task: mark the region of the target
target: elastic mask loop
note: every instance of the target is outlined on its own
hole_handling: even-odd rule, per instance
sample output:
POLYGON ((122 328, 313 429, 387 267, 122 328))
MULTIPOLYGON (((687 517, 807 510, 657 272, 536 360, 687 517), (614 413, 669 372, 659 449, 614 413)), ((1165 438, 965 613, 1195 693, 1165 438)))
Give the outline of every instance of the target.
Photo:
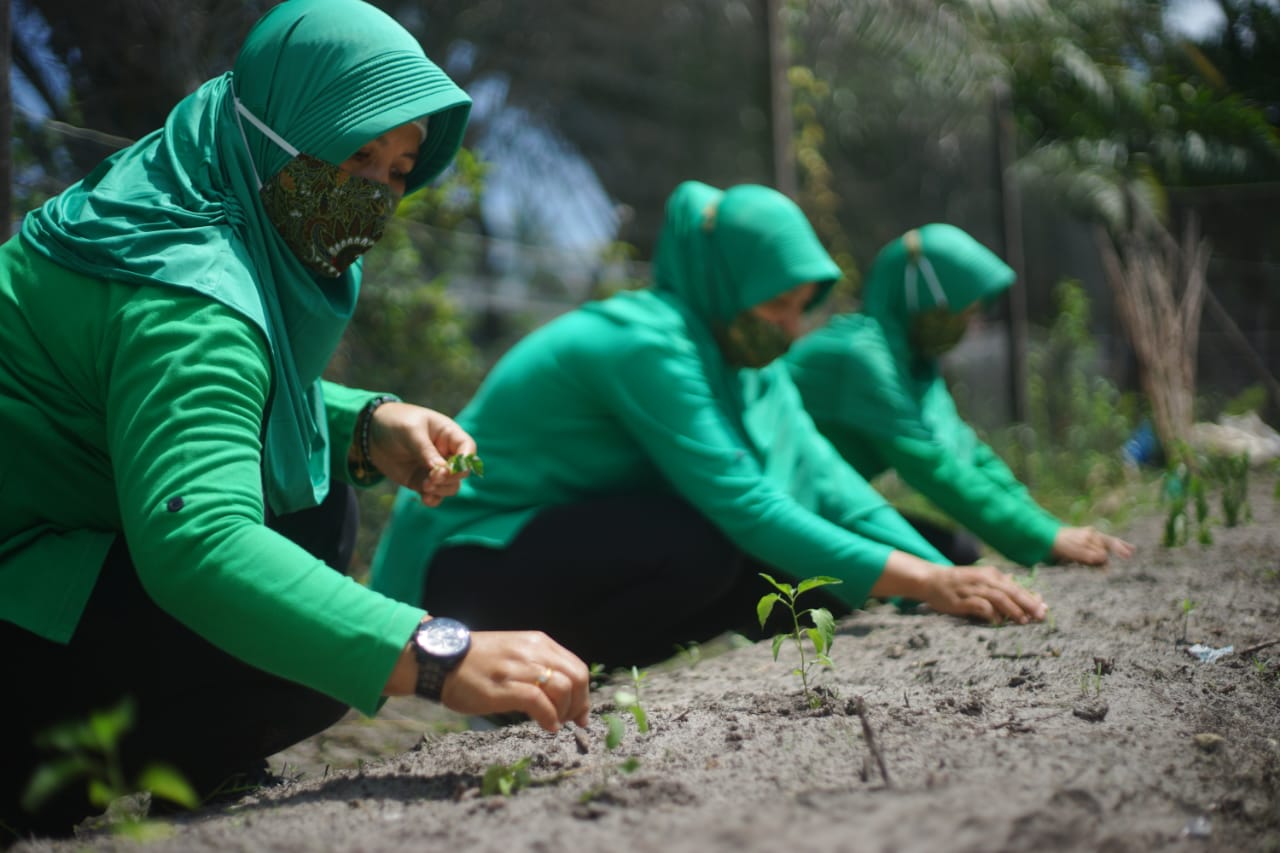
POLYGON ((253 160, 252 151, 249 145, 243 124, 240 119, 242 115, 272 142, 289 154, 291 158, 296 157, 300 154, 299 150, 286 141, 245 107, 233 90, 233 98, 235 103, 237 122, 245 149, 249 156, 251 166, 259 191, 264 186, 253 160))
POLYGON ((949 302, 937 276, 933 266, 923 252, 922 242, 918 230, 914 229, 905 233, 902 239, 908 254, 908 261, 904 276, 904 294, 909 314, 915 314, 919 308, 918 289, 918 275, 922 271, 934 301, 934 308, 947 308, 949 302))

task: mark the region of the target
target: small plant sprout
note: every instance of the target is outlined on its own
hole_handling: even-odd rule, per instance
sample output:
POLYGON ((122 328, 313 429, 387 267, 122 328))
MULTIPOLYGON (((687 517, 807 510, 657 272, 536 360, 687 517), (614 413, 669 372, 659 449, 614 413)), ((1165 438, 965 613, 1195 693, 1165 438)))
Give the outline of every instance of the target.
POLYGON ((528 768, 531 761, 531 756, 526 756, 511 764, 496 763, 486 768, 481 785, 481 793, 486 796, 498 795, 503 796, 512 796, 520 790, 528 787, 533 783, 528 768))
POLYGON ((757 605, 757 614, 760 625, 764 627, 775 605, 781 602, 791 614, 792 632, 775 634, 772 644, 773 660, 777 660, 781 647, 789 637, 793 641, 799 656, 799 666, 792 672, 801 678, 803 692, 811 707, 817 707, 822 701, 809 689, 808 670, 814 665, 834 666, 829 654, 834 636, 834 618, 827 608, 813 608, 797 611, 797 599, 807 591, 823 586, 842 583, 839 579, 827 576, 817 576, 803 580, 796 586, 779 582, 765 572, 759 574, 778 591, 761 597, 757 605), (811 659, 806 658, 803 639, 807 635, 813 644, 816 655, 811 659), (814 627, 801 629, 800 618, 808 615, 814 627))
MULTIPOLYGON (((22 806, 33 813, 61 789, 79 779, 86 780, 89 800, 96 807, 105 809, 114 801, 138 791, 144 791, 187 808, 196 808, 200 800, 183 775, 170 766, 157 763, 146 765, 131 784, 126 780, 118 749, 120 740, 135 722, 133 702, 127 698, 114 708, 92 713, 87 720, 59 724, 36 736, 36 745, 58 752, 61 756, 37 767, 22 798, 22 806)), ((118 828, 125 832, 145 836, 145 822, 133 818, 118 828)))
POLYGON ((1183 621, 1182 636, 1181 640, 1183 644, 1188 643, 1188 629, 1189 617, 1191 613, 1197 606, 1195 601, 1188 597, 1182 600, 1180 606, 1183 621))
POLYGON ((640 701, 641 685, 647 675, 647 671, 640 671, 637 667, 631 666, 631 690, 625 689, 617 691, 614 695, 614 702, 621 709, 631 714, 636 723, 638 732, 644 734, 649 732, 649 726, 647 714, 640 701))

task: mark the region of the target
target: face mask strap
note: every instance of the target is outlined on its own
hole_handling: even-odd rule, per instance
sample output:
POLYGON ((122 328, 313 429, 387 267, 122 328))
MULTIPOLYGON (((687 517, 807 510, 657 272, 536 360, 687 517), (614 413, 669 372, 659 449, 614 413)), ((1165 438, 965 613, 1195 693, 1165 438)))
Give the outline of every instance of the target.
POLYGON ((264 135, 292 157, 297 157, 300 152, 275 132, 245 107, 233 91, 233 97, 236 108, 236 117, 241 136, 244 143, 246 152, 250 154, 250 163, 259 190, 261 190, 263 183, 256 168, 245 132, 241 116, 247 119, 264 135))
POLYGON ((919 231, 914 229, 904 234, 903 241, 908 253, 908 260, 904 276, 904 294, 909 314, 917 313, 919 303, 918 296, 918 277, 922 271, 934 301, 934 307, 947 308, 949 303, 932 264, 924 255, 919 231))

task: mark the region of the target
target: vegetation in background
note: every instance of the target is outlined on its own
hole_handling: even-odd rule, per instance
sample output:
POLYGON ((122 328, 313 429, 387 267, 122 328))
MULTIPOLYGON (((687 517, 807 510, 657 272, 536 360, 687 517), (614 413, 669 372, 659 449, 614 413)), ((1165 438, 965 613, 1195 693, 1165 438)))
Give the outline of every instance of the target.
POLYGON ((1058 313, 1043 343, 1031 349, 1028 368, 1030 421, 994 435, 992 444, 1045 508, 1072 523, 1094 523, 1099 517, 1132 509, 1132 502, 1109 499, 1131 483, 1120 450, 1138 422, 1138 404, 1132 395, 1124 395, 1101 373, 1099 348, 1090 333, 1090 306, 1088 296, 1078 281, 1064 280, 1054 291, 1058 313))

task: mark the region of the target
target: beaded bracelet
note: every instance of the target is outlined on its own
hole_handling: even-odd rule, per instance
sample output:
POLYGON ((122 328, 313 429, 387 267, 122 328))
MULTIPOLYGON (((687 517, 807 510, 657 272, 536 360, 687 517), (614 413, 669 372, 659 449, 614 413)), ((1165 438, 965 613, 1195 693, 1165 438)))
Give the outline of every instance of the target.
POLYGON ((354 482, 361 485, 369 485, 378 481, 382 474, 373 463, 371 457, 371 427, 374 413, 378 407, 387 402, 399 402, 398 398, 392 395, 380 395, 371 399, 362 409, 357 417, 356 428, 360 456, 352 468, 351 475, 354 482))

